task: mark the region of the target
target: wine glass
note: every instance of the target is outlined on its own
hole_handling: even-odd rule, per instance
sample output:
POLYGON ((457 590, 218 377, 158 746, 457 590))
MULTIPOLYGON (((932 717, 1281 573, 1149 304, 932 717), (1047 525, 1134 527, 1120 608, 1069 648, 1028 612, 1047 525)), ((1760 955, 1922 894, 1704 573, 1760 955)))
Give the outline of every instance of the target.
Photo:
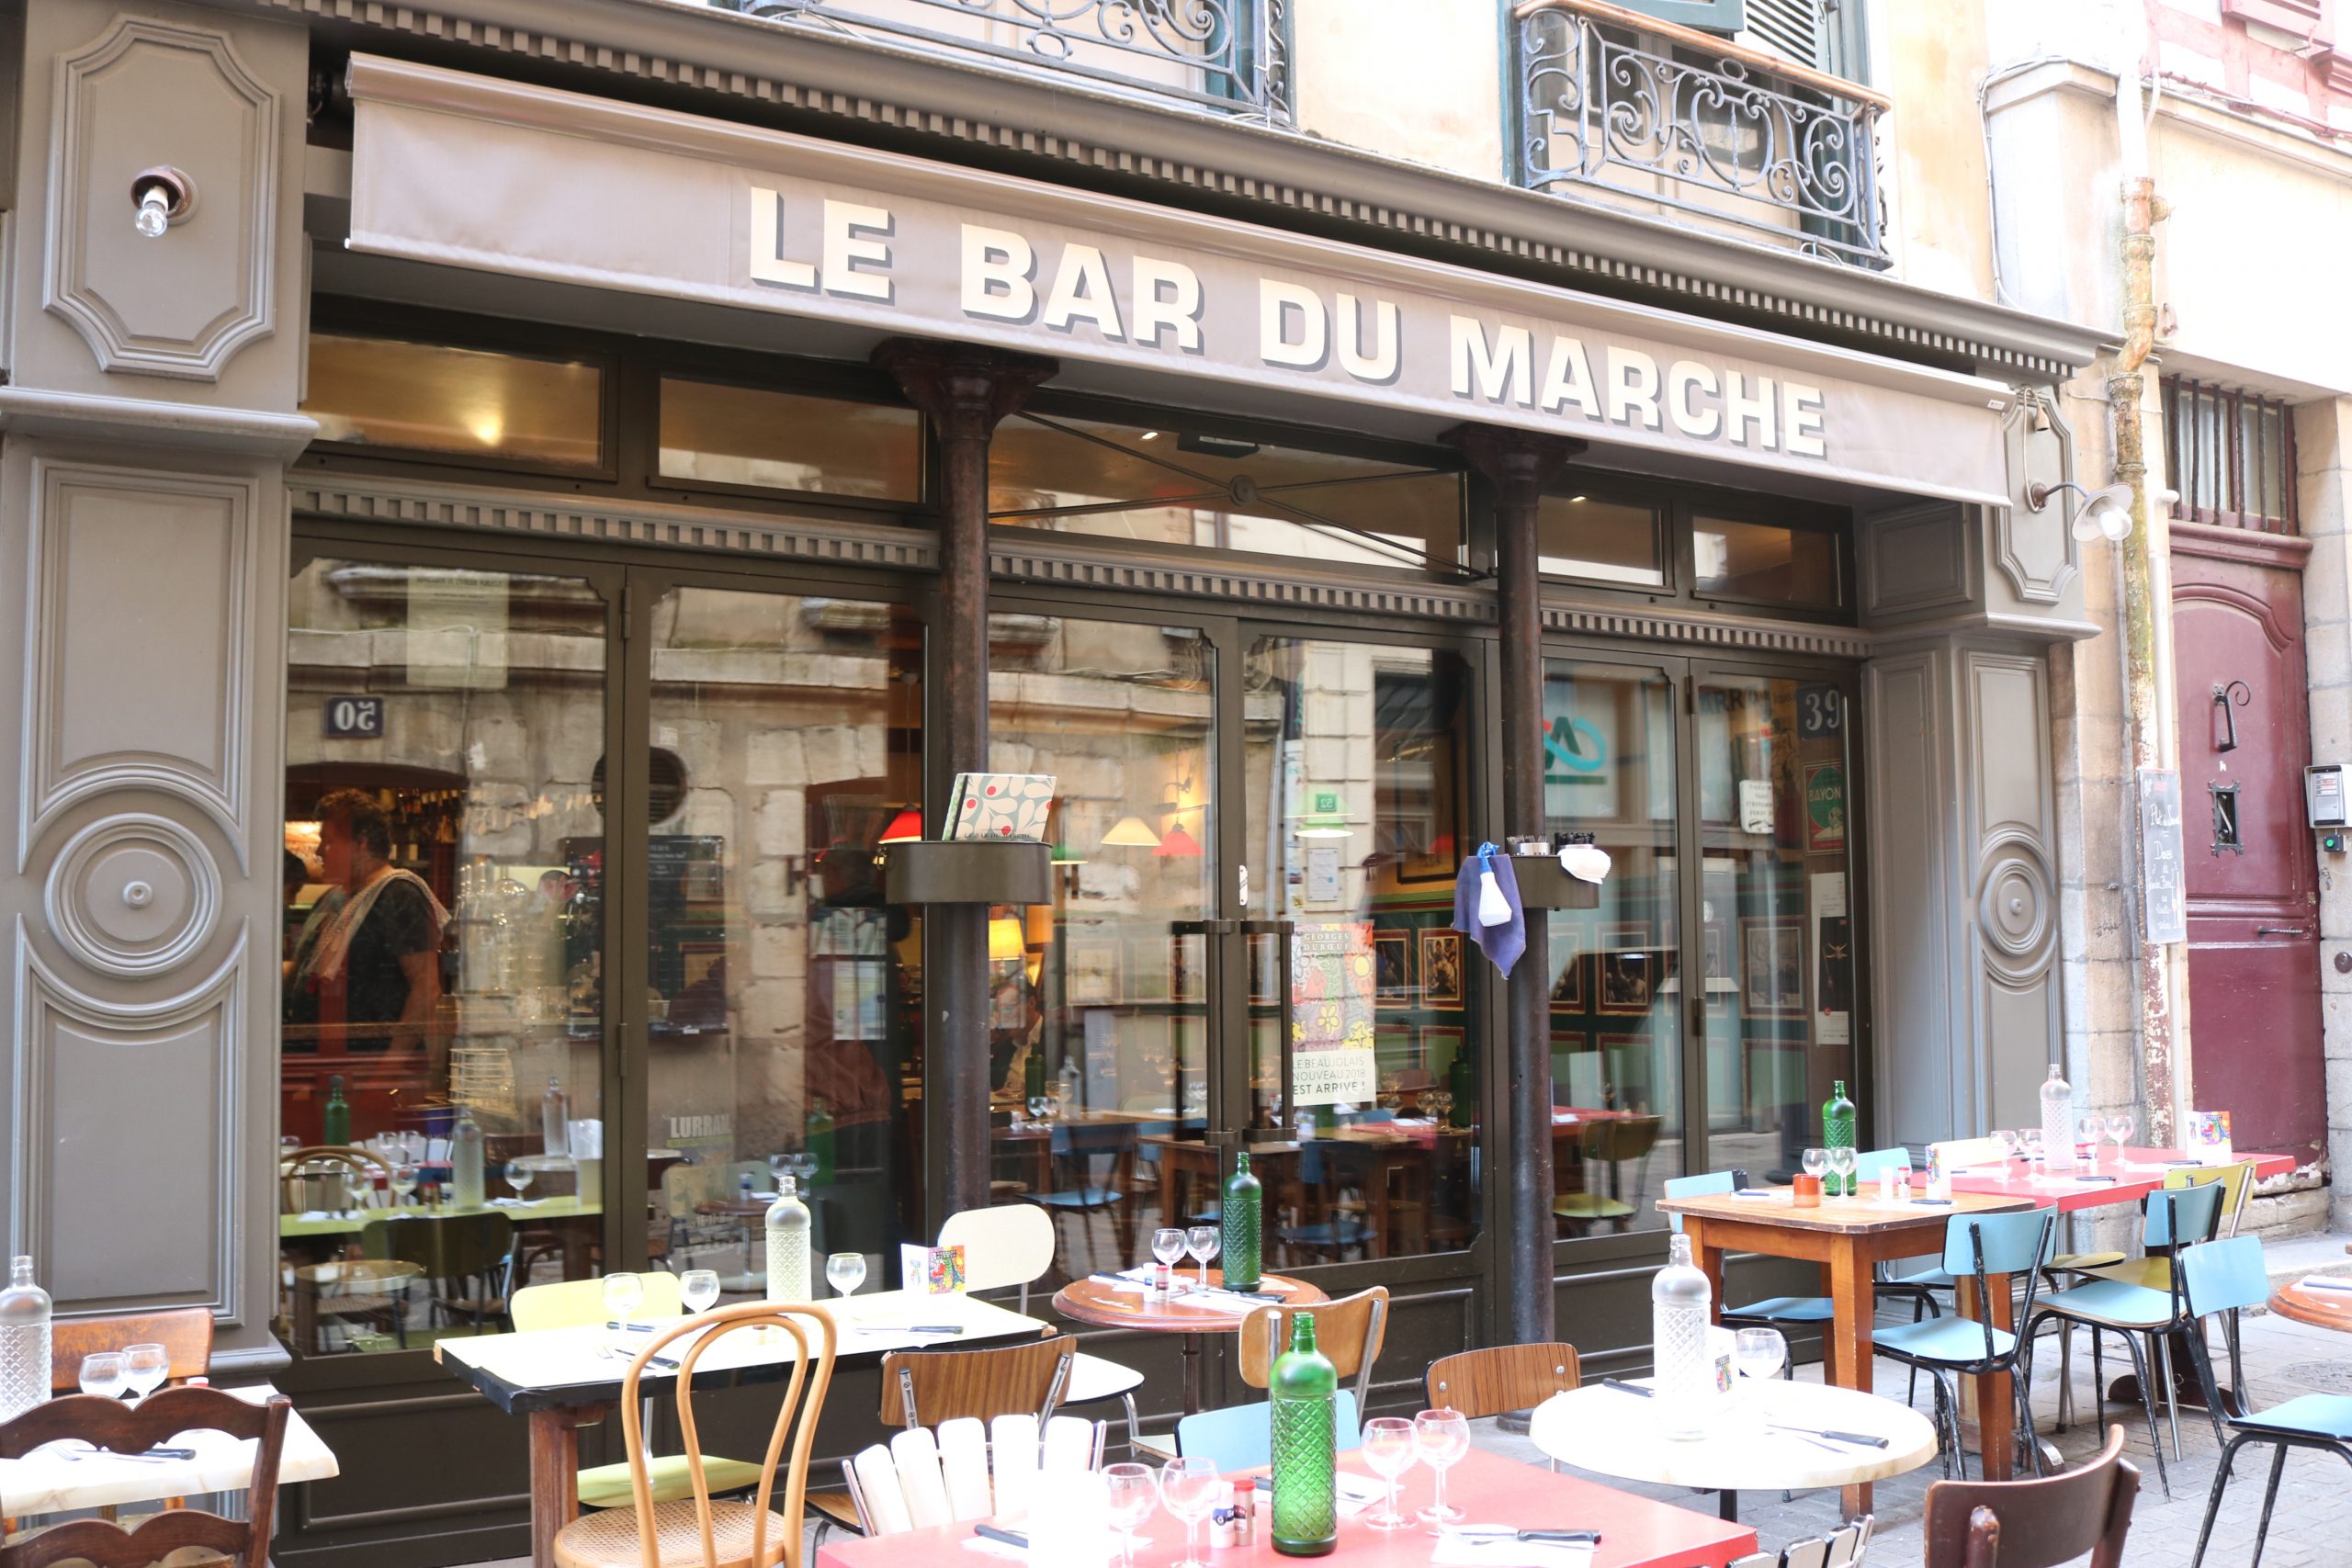
POLYGON ((2018 1157, 2020 1146, 2019 1134, 2012 1130, 1997 1130, 1990 1135, 2001 1145, 2003 1152, 2002 1157, 2005 1165, 2018 1157))
POLYGON ((866 1273, 866 1259, 863 1253, 843 1251, 831 1254, 827 1257, 825 1270, 827 1280, 838 1295, 846 1296, 855 1293, 862 1284, 866 1273))
POLYGON ((1384 1510, 1365 1520, 1368 1527, 1384 1532, 1409 1529, 1413 1521, 1397 1510, 1399 1479, 1415 1462, 1416 1439, 1413 1422, 1408 1418, 1389 1416, 1365 1421, 1361 1431, 1361 1451, 1367 1465, 1386 1483, 1387 1493, 1384 1510))
POLYGON ((1198 1284, 1204 1291, 1207 1287, 1206 1273, 1209 1259, 1217 1254, 1221 1240, 1220 1227, 1215 1225, 1193 1225, 1185 1234, 1185 1251, 1196 1263, 1199 1269, 1198 1284))
POLYGON ((2086 1111, 2078 1114, 2076 1128, 2078 1145, 2086 1145, 2089 1161, 2094 1168, 2098 1164, 2098 1146, 2104 1138, 2105 1117, 2100 1113, 2086 1111))
POLYGON ((1737 1330, 1735 1344, 1735 1361, 1741 1375, 1759 1383, 1775 1376, 1786 1361, 1788 1342, 1781 1331, 1768 1327, 1749 1327, 1737 1330))
POLYGON ((1198 1558, 1197 1527, 1215 1507, 1220 1479, 1215 1461, 1204 1455, 1171 1459, 1161 1470, 1159 1483, 1161 1500, 1170 1514, 1186 1525, 1185 1557, 1173 1568, 1207 1568, 1198 1558))
POLYGON ((83 1393, 108 1399, 119 1399, 126 1387, 125 1359, 120 1352, 96 1352, 84 1358, 79 1371, 78 1386, 83 1393))
POLYGON ((1801 1167, 1805 1174, 1818 1180, 1826 1174, 1828 1163, 1828 1155, 1826 1149, 1817 1148, 1806 1148, 1801 1156, 1801 1167))
POLYGON ((2116 1143, 2119 1166, 2123 1168, 2136 1168, 2136 1163, 2124 1159, 2125 1145, 2134 1132, 2135 1117, 2132 1111, 2124 1111, 2109 1114, 2106 1126, 2107 1134, 2116 1143))
POLYGON ((1147 1465, 1128 1462, 1110 1465, 1102 1471, 1108 1495, 1109 1520, 1123 1537, 1123 1568, 1133 1568, 1136 1544, 1135 1531, 1148 1519, 1158 1501, 1154 1474, 1147 1465))
POLYGON ((2021 1156, 2030 1162, 2037 1162, 2043 1159, 2045 1151, 2043 1131, 2039 1127, 2027 1127, 2019 1131, 2019 1150, 2021 1156))
POLYGON ((689 1315, 697 1314, 709 1309, 716 1303, 720 1294, 720 1279, 715 1270, 705 1269, 685 1270, 680 1277, 681 1304, 689 1315))
POLYGON ((1857 1151, 1849 1146, 1838 1146, 1827 1151, 1828 1169, 1837 1181, 1837 1190, 1840 1195, 1850 1196, 1856 1194, 1853 1176, 1857 1161, 1857 1151))
POLYGON ((514 1190, 516 1201, 520 1201, 524 1191, 532 1184, 535 1173, 531 1168, 519 1160, 506 1162, 503 1170, 503 1176, 506 1182, 514 1190))
POLYGON ((1447 1471, 1469 1450, 1469 1435, 1466 1418, 1456 1410, 1426 1410, 1414 1416, 1414 1434, 1419 1459, 1436 1473, 1433 1503, 1419 1511, 1419 1519, 1432 1526, 1432 1534, 1441 1532, 1443 1526, 1464 1518, 1464 1512, 1445 1503, 1445 1478, 1447 1471))
POLYGON ((1162 1265, 1172 1269, 1184 1254, 1186 1238, 1183 1229, 1173 1227, 1163 1227, 1155 1230, 1151 1241, 1151 1251, 1155 1259, 1162 1265))
POLYGON ((1041 1094, 1027 1097, 1026 1104, 1032 1126, 1042 1127, 1049 1125, 1049 1114, 1052 1105, 1051 1098, 1041 1094))
POLYGON ((165 1381, 169 1373, 169 1354, 166 1347, 159 1343, 140 1343, 126 1347, 122 1352, 123 1377, 134 1399, 143 1400, 165 1381))
POLYGON ((644 1295, 642 1280, 634 1272, 616 1272, 605 1275, 602 1283, 603 1303, 607 1312, 624 1332, 628 1326, 631 1314, 641 1303, 644 1295))

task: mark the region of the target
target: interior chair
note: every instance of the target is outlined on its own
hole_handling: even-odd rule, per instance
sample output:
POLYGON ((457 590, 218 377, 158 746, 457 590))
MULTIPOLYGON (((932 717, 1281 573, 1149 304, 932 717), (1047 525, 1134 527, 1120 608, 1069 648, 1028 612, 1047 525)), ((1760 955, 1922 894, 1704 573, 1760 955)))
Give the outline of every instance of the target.
MULTIPOLYGON (((1053 1191, 1023 1193, 1023 1201, 1042 1206, 1049 1215, 1077 1214, 1089 1256, 1092 1258, 1092 1220, 1127 1201, 1125 1186, 1132 1184, 1132 1165, 1136 1135, 1135 1124, 1126 1122, 1074 1126, 1057 1121, 1050 1129, 1051 1164, 1056 1177, 1053 1191)), ((1129 1257, 1121 1258, 1122 1268, 1132 1262, 1129 1257)))
POLYGON ((553 1557, 560 1568, 803 1568, 802 1529, 808 1465, 835 1364, 837 1335, 831 1313, 817 1304, 751 1303, 684 1319, 654 1333, 631 1363, 623 1381, 620 1407, 634 1496, 628 1506, 587 1514, 563 1526, 553 1541, 553 1557), (694 1380, 701 1359, 730 1335, 767 1329, 789 1337, 794 1352, 752 1501, 717 1500, 699 1454, 694 1380), (652 1471, 641 1414, 642 1381, 651 1359, 683 1340, 675 1372, 662 1374, 673 1386, 693 1493, 685 1499, 658 1503, 652 1496, 652 1471))
MULTIPOLYGON (((2352 1463, 2352 1396, 2313 1393, 2298 1396, 2268 1409, 2223 1416, 2221 1393, 2201 1328, 2190 1336, 2192 1354, 2218 1438, 2228 1427, 2191 1568, 2199 1568, 2238 1451, 2250 1445, 2272 1444, 2275 1448, 2251 1562, 2258 1568, 2288 1451, 2295 1448, 2332 1453, 2352 1463)), ((2258 1239, 2244 1236, 2188 1247, 2176 1257, 2190 1304, 2199 1319, 2264 1304, 2270 1284, 2258 1239)), ((2233 1373, 2242 1404, 2246 1402, 2245 1378, 2233 1373)))
POLYGON ((135 1404, 76 1393, 48 1401, 0 1426, 0 1459, 19 1460, 44 1443, 80 1438, 119 1453, 137 1453, 167 1443, 183 1431, 209 1430, 256 1442, 243 1518, 234 1518, 175 1506, 146 1516, 132 1529, 104 1518, 80 1518, 23 1535, 0 1545, 0 1568, 46 1568, 50 1563, 85 1562, 96 1568, 141 1568, 185 1550, 254 1568, 267 1568, 282 1446, 292 1404, 282 1393, 258 1404, 209 1387, 166 1388, 135 1404))
MULTIPOLYGON (((1331 1361, 1342 1385, 1351 1381, 1357 1409, 1364 1408, 1374 1367, 1384 1346, 1388 1314, 1388 1292, 1385 1286, 1374 1286, 1356 1294, 1313 1305, 1267 1305, 1251 1312, 1241 1324, 1236 1366, 1242 1382, 1251 1388, 1265 1389, 1272 1361, 1290 1343, 1293 1323, 1301 1313, 1315 1317, 1319 1351, 1331 1361)), ((1130 1418, 1129 1444, 1137 1461, 1164 1462, 1181 1453, 1176 1434, 1145 1437, 1130 1418)))
MULTIPOLYGON (((1265 1399, 1181 1417, 1176 1431, 1177 1450, 1183 1457, 1209 1457, 1221 1473, 1271 1465, 1272 1461, 1271 1404, 1265 1399)), ((1359 1406, 1353 1391, 1343 1389, 1337 1392, 1333 1415, 1336 1451, 1345 1453, 1362 1446, 1359 1406)))
POLYGON ((405 1213, 369 1224, 362 1232, 362 1250, 368 1258, 416 1265, 431 1287, 428 1328, 436 1316, 470 1316, 474 1334, 505 1325, 514 1240, 513 1221, 503 1212, 462 1213, 405 1213))
POLYGON ((372 1150, 343 1145, 311 1145, 288 1151, 279 1156, 282 1212, 296 1214, 316 1206, 304 1201, 304 1179, 324 1176, 341 1177, 345 1184, 348 1208, 371 1206, 378 1179, 381 1178, 388 1192, 392 1168, 372 1150))
MULTIPOLYGON (((1833 1301, 1827 1296, 1781 1296, 1762 1300, 1738 1306, 1724 1305, 1719 1315, 1724 1325, 1731 1327, 1803 1325, 1815 1327, 1834 1321, 1833 1301)), ((1662 1187, 1668 1199, 1725 1195, 1735 1190, 1735 1175, 1730 1171, 1718 1171, 1666 1179, 1662 1187)), ((1679 1234, 1683 1228, 1679 1214, 1667 1215, 1671 1233, 1679 1234)), ((1783 1366, 1783 1376, 1793 1377, 1793 1358, 1783 1366)))
MULTIPOLYGON (((1029 1204, 1012 1203, 951 1213, 940 1231, 938 1246, 965 1246, 967 1289, 973 1292, 1019 1286, 1019 1311, 1027 1314, 1032 1283, 1048 1273, 1054 1263, 1057 1238, 1053 1222, 1045 1210, 1029 1204)), ((1075 1357, 1060 1401, 1066 1404, 1082 1404, 1111 1399, 1125 1400, 1133 1423, 1133 1392, 1146 1381, 1141 1371, 1080 1350, 1075 1357)))
MULTIPOLYGON (((1956 1314, 1879 1329, 1874 1337, 1873 1351, 1930 1374, 1935 1390, 1940 1446, 1948 1438, 1947 1473, 1956 1461, 1962 1480, 1967 1477, 1956 1377, 2009 1372, 2020 1416, 2018 1427, 2037 1474, 2041 1463, 2040 1445, 2032 1440, 2025 1376, 2019 1375, 2020 1353, 2027 1337, 1992 1325, 1989 1313, 1983 1322, 1956 1314)), ((2032 1324, 2041 1264, 2051 1253, 2053 1211, 2037 1210, 2007 1213, 1955 1215, 1947 1223, 1942 1268, 1956 1278, 1973 1278, 1980 1303, 1991 1303, 1990 1276, 2025 1276, 2020 1322, 2032 1324)))
POLYGON ((842 1464, 846 1492, 855 1504, 855 1524, 866 1536, 888 1536, 916 1529, 1031 1511, 1039 1495, 1058 1477, 1086 1472, 1100 1465, 1104 1435, 1101 1424, 1058 1416, 1041 1427, 1030 1415, 1004 1415, 985 1425, 976 1417, 958 1417, 933 1429, 913 1428, 897 1434, 887 1447, 874 1444, 842 1464))
POLYGON ((1940 1480, 1929 1487, 1925 1500, 1925 1568, 2051 1568, 2088 1555, 2087 1568, 2120 1568, 2139 1484, 2138 1471, 2122 1458, 2123 1435, 2120 1427, 2110 1428, 2106 1445, 2095 1459, 2056 1476, 2005 1482, 1940 1480))
POLYGON ((1384 1179, 1380 1153, 1369 1146, 1341 1138, 1301 1139, 1297 1158, 1297 1184, 1306 1210, 1295 1223, 1275 1226, 1276 1239, 1291 1252, 1344 1260, 1351 1247, 1363 1259, 1372 1257, 1374 1246, 1381 1240, 1369 1218, 1372 1184, 1384 1179))
POLYGON ((310 1354, 326 1353, 326 1331, 339 1325, 347 1337, 355 1325, 368 1325, 373 1331, 390 1335, 400 1348, 407 1348, 407 1325, 410 1287, 424 1274, 415 1263, 375 1258, 341 1258, 320 1264, 299 1266, 292 1271, 292 1338, 310 1354))
POLYGON ((1640 1199, 1645 1188, 1647 1161, 1662 1130, 1662 1117, 1649 1116, 1597 1118, 1580 1125, 1578 1143, 1580 1157, 1587 1172, 1581 1191, 1556 1194, 1553 1207, 1556 1221, 1592 1229, 1602 1224, 1614 1224, 1621 1233, 1640 1213, 1640 1199), (1619 1168, 1629 1161, 1637 1164, 1634 1200, 1628 1202, 1623 1196, 1619 1168), (1607 1169, 1606 1191, 1594 1188, 1590 1173, 1595 1167, 1607 1169))
MULTIPOLYGON (((1580 1371, 1577 1348, 1565 1342, 1542 1342, 1489 1347, 1441 1358, 1431 1362, 1425 1372, 1425 1401, 1430 1409, 1452 1408, 1472 1421, 1532 1409, 1555 1395, 1580 1386, 1580 1371)), ((1557 1461, 1546 1459, 1551 1470, 1557 1472, 1557 1461)))
POLYGON ((1826 1536, 1794 1540, 1781 1551, 1760 1551, 1733 1561, 1728 1568, 1859 1568, 1864 1561, 1874 1527, 1874 1515, 1865 1515, 1826 1536))
POLYGON ((148 1313, 54 1319, 51 1329, 51 1392, 59 1394, 77 1390, 82 1361, 90 1354, 118 1350, 131 1344, 162 1343, 168 1353, 167 1383, 176 1386, 189 1378, 205 1375, 209 1365, 215 1320, 208 1308, 191 1307, 148 1313))

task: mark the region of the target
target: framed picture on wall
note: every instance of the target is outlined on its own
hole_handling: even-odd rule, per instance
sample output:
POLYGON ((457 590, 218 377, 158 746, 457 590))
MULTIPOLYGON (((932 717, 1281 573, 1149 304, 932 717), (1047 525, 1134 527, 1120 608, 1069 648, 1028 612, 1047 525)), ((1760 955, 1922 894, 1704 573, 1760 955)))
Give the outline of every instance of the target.
POLYGON ((1595 966, 1598 1012, 1623 1016, 1645 1015, 1651 1007, 1662 954, 1653 949, 1650 927, 1639 922, 1604 928, 1595 966))
POLYGON ((1463 1005, 1464 991, 1462 932, 1431 928, 1418 932, 1419 985, 1422 1005, 1433 1008, 1455 1008, 1463 1005))
POLYGON ((1112 1005, 1120 998, 1122 943, 1114 938, 1069 939, 1066 947, 1065 996, 1069 1005, 1078 1007, 1112 1005))
POLYGON ((1589 929, 1570 922, 1565 916, 1555 914, 1549 931, 1550 965, 1550 1010, 1556 1014, 1581 1015, 1589 1010, 1585 980, 1586 949, 1589 940, 1589 929))
POLYGON ((1448 1074, 1452 1066, 1465 1047, 1466 1032, 1464 1027, 1452 1025, 1424 1026, 1420 1032, 1421 1065, 1430 1075, 1435 1087, 1443 1088, 1449 1083, 1448 1074))
POLYGON ((1741 1013, 1746 1018, 1803 1018, 1805 1013, 1805 948, 1804 924, 1800 918, 1742 918, 1740 924, 1742 952, 1740 978, 1741 1013))
POLYGON ((1719 1014, 1727 1012, 1737 986, 1729 967, 1729 933, 1725 921, 1706 921, 1703 930, 1705 951, 1704 996, 1709 1010, 1719 1014))
POLYGON ((1168 993, 1170 1000, 1179 1003, 1199 1002, 1205 998, 1205 946, 1204 937, 1194 935, 1175 935, 1168 943, 1168 993))
POLYGON ((1168 955, 1172 942, 1166 936, 1132 938, 1127 942, 1125 958, 1126 993, 1122 999, 1141 1002, 1159 1002, 1170 999, 1170 965, 1168 955))
POLYGON ((1414 1005, 1412 956, 1415 934, 1407 929, 1377 930, 1373 932, 1376 1007, 1382 1009, 1405 1009, 1414 1005))

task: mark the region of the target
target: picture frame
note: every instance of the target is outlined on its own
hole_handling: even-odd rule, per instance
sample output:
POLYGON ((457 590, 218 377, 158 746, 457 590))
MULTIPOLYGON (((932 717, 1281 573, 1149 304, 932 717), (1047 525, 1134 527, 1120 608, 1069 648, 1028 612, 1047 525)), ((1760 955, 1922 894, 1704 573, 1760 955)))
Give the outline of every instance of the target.
POLYGON ((1279 939, 1272 934, 1248 938, 1250 970, 1250 1004, 1254 1007, 1280 1006, 1283 999, 1283 988, 1279 972, 1281 964, 1281 947, 1279 939))
POLYGON ((1720 1016, 1727 1014, 1738 987, 1729 966, 1729 931, 1725 921, 1711 920, 1704 923, 1705 970, 1703 978, 1705 1004, 1710 1012, 1720 1016))
POLYGON ((1422 1005, 1430 1008, 1458 1008, 1463 1005, 1465 987, 1462 933, 1449 929, 1425 928, 1418 932, 1419 958, 1419 987, 1422 1005))
POLYGON ((1124 1000, 1146 1003, 1166 1002, 1171 999, 1174 965, 1171 954, 1174 939, 1164 934, 1129 939, 1125 958, 1128 985, 1124 1000))
POLYGON ((1653 946, 1651 927, 1642 921, 1606 927, 1595 955, 1595 1011, 1612 1016, 1645 1016, 1650 1011, 1662 967, 1662 954, 1653 946))
POLYGON ((1804 920, 1795 917, 1749 917, 1740 919, 1740 1012, 1745 1019, 1798 1019, 1806 1015, 1806 962, 1804 920))
POLYGON ((1585 974, 1587 953, 1590 939, 1589 928, 1555 913, 1549 927, 1550 965, 1551 980, 1549 1005, 1552 1014, 1579 1016, 1589 1010, 1585 974))
POLYGON ((1114 938, 1079 938, 1068 940, 1065 959, 1064 998, 1067 1004, 1073 1007, 1109 1006, 1120 1000, 1123 944, 1114 938))
POLYGON ((1467 1047, 1465 1027, 1458 1025, 1428 1025, 1421 1029, 1419 1065, 1431 1076, 1433 1083, 1440 1088, 1445 1088, 1451 1066, 1467 1047))
POLYGON ((1167 966, 1168 998, 1173 1004, 1194 1004, 1205 999, 1205 940, 1198 934, 1174 934, 1169 939, 1167 966))
POLYGON ((1400 928, 1373 931, 1375 1008, 1383 1010, 1408 1009, 1414 1005, 1413 931, 1400 928))

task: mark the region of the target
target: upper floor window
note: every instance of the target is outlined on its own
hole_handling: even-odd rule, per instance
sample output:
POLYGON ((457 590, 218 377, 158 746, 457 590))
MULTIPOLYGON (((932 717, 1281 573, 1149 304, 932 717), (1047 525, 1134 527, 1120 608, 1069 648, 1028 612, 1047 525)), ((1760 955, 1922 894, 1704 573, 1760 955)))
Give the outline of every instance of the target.
POLYGON ((2280 400, 2199 382, 2184 377, 2167 377, 2162 382, 2166 436, 2171 454, 2172 487, 2180 493, 2172 515, 2188 521, 2285 534, 2299 531, 2291 410, 2280 400))

